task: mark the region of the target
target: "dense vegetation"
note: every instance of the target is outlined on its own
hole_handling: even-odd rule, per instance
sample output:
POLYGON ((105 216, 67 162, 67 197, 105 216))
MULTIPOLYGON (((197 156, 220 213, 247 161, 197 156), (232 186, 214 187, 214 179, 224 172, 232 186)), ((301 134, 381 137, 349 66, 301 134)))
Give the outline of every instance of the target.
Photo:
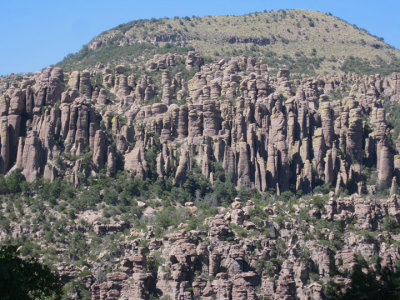
POLYGON ((9 300, 18 299, 22 300, 35 299, 61 299, 62 291, 62 286, 57 275, 55 275, 46 265, 40 264, 36 259, 24 259, 20 257, 16 246, 4 246, 0 248, 0 299, 5 300, 9 300))
POLYGON ((131 64, 136 61, 143 61, 151 58, 155 54, 172 53, 185 54, 190 50, 194 49, 191 47, 177 47, 171 44, 167 44, 162 47, 157 47, 150 43, 133 43, 135 44, 128 45, 124 47, 120 47, 114 44, 110 44, 95 51, 89 50, 87 46, 84 46, 78 53, 67 55, 64 60, 58 63, 57 65, 67 71, 76 70, 81 70, 92 67, 100 63, 105 64, 111 63, 112 65, 116 65, 120 63, 124 63, 128 61, 131 64))
POLYGON ((400 298, 400 272, 393 272, 387 268, 382 266, 378 262, 376 270, 372 269, 365 260, 361 256, 353 269, 350 287, 345 291, 341 285, 331 282, 326 286, 326 293, 329 299, 336 300, 359 299, 388 299, 392 300, 400 298))
MULTIPOLYGON (((32 258, 42 258, 45 265, 54 266, 61 261, 73 265, 80 270, 76 278, 64 287, 65 295, 76 293, 83 299, 89 299, 90 293, 82 283, 82 277, 94 276, 99 283, 105 280, 105 275, 112 270, 114 260, 121 256, 123 249, 123 240, 132 239, 142 246, 147 246, 147 241, 136 237, 135 232, 147 229, 149 225, 154 225, 154 235, 159 239, 182 223, 187 223, 187 230, 203 230, 203 220, 218 213, 217 207, 228 208, 237 195, 242 199, 251 199, 256 206, 249 213, 251 222, 261 225, 269 218, 263 207, 273 204, 282 213, 273 221, 283 225, 287 218, 294 218, 305 225, 303 229, 307 239, 318 240, 333 251, 341 249, 344 230, 339 222, 329 222, 312 217, 307 213, 310 208, 306 206, 296 215, 293 207, 299 203, 299 196, 289 191, 276 196, 274 192, 262 193, 242 187, 237 190, 228 175, 225 175, 218 163, 215 167, 215 181, 213 185, 202 176, 199 169, 195 168, 189 173, 185 182, 178 186, 172 186, 172 177, 165 181, 157 178, 153 173, 145 180, 120 171, 114 178, 101 173, 98 177, 89 177, 84 185, 75 187, 64 181, 58 179, 52 183, 40 178, 32 183, 25 183, 19 169, 7 177, 0 176, 2 184, 1 196, 0 227, 10 236, 3 242, 7 244, 20 246, 21 255, 32 258), (184 206, 188 202, 194 202, 198 212, 193 214, 184 206), (336 240, 326 240, 326 227, 337 236, 336 240), (107 224, 116 226, 117 230, 105 233, 104 229, 107 224), (316 234, 309 234, 307 223, 316 227, 316 234), (15 237, 16 223, 20 226, 19 230, 26 233, 15 237), (89 264, 97 266, 94 273, 87 268, 89 264), (88 216, 95 216, 96 222, 88 222, 88 216), (151 212, 146 211, 144 207, 151 207, 151 212), (108 249, 107 253, 102 253, 104 248, 108 249), (41 239, 33 238, 40 235, 41 239)), ((329 186, 321 185, 314 189, 314 194, 302 196, 303 201, 322 209, 328 198, 329 186)), ((231 225, 234 236, 228 239, 262 236, 269 236, 269 229, 248 231, 241 227, 231 225)), ((271 263, 281 263, 286 257, 285 251, 279 248, 279 242, 270 261, 259 261, 260 267, 268 272, 271 263)), ((387 220, 384 227, 392 232, 399 232, 399 225, 391 220, 387 220)), ((370 233, 354 229, 357 234, 369 236, 375 239, 370 233)), ((147 158, 151 161, 151 151, 147 158)))
POLYGON ((89 291, 80 284, 79 277, 92 275, 85 267, 90 260, 100 265, 98 273, 93 274, 99 282, 105 279, 105 275, 111 270, 113 260, 121 255, 120 242, 127 238, 130 229, 113 232, 103 235, 94 225, 85 221, 85 215, 90 212, 98 215, 98 224, 118 224, 124 228, 131 227, 139 231, 154 223, 156 227, 155 235, 160 237, 172 226, 176 226, 183 222, 188 222, 193 229, 198 227, 206 217, 215 215, 217 205, 231 203, 237 194, 251 196, 252 191, 236 191, 233 184, 221 174, 213 187, 196 170, 189 174, 185 183, 177 187, 172 185, 172 178, 165 182, 151 177, 145 180, 138 177, 133 178, 125 172, 121 172, 114 178, 102 174, 96 178, 88 178, 85 186, 73 187, 68 183, 58 179, 52 183, 41 178, 32 183, 25 183, 19 169, 7 177, 0 176, 2 183, 1 197, 0 226, 9 236, 3 243, 21 246, 20 251, 22 255, 34 258, 42 257, 47 265, 52 266, 62 261, 83 268, 77 279, 65 287, 66 296, 75 290, 82 298, 89 297, 89 291), (192 200, 200 210, 196 216, 190 215, 183 205, 192 200), (21 230, 31 232, 14 238, 12 232, 16 223, 21 224, 21 230), (138 204, 142 202, 155 209, 155 213, 149 216, 143 214, 143 208, 138 204), (105 247, 109 250, 100 260, 99 255, 105 247), (34 235, 43 236, 35 240, 34 235))
POLYGON ((393 57, 390 62, 386 62, 378 56, 375 61, 368 61, 367 59, 363 59, 356 57, 351 56, 346 59, 340 68, 344 72, 348 73, 351 72, 356 73, 361 75, 364 74, 368 74, 370 75, 375 74, 388 75, 394 72, 397 72, 400 68, 400 59, 396 57, 393 57))

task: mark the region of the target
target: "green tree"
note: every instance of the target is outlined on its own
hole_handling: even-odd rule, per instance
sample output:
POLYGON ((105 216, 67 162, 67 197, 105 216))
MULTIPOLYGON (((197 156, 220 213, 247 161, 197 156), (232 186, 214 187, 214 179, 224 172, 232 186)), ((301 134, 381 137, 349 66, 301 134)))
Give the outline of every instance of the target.
POLYGON ((46 266, 41 264, 34 259, 23 259, 18 256, 17 246, 4 246, 0 248, 0 300, 10 300, 17 299, 21 300, 30 299, 61 299, 62 290, 62 286, 58 277, 46 266))
POLYGON ((344 293, 342 287, 338 284, 331 282, 328 285, 326 289, 326 295, 328 299, 342 300, 349 299, 363 299, 367 300, 369 299, 373 300, 384 299, 400 299, 400 271, 392 271, 387 267, 382 267, 379 260, 375 270, 372 270, 368 265, 366 261, 362 259, 353 267, 353 271, 351 277, 351 283, 344 293))

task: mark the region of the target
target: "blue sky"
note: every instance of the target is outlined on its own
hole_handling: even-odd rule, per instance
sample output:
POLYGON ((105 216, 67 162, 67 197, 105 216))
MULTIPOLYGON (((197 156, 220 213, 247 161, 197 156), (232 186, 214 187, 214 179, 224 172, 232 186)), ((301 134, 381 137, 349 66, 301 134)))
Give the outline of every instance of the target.
POLYGON ((400 1, 396 0, 377 1, 373 0, 341 0, 329 1, 323 0, 303 1, 267 0, 261 1, 253 0, 210 0, 192 1, 140 0, 68 0, 64 1, 48 0, 0 0, 0 74, 7 74, 11 72, 33 72, 59 61, 69 53, 77 52, 95 36, 106 30, 121 24, 137 19, 182 16, 229 15, 238 15, 257 11, 296 8, 315 10, 330 13, 367 30, 371 33, 384 38, 386 42, 400 49, 400 1))

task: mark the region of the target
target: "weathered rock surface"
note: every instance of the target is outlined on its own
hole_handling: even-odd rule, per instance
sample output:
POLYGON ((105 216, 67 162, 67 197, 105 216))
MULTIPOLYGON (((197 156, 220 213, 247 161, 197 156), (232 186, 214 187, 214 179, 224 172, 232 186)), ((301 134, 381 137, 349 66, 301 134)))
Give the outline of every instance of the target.
POLYGON ((372 232, 382 232, 383 220, 390 217, 398 218, 400 214, 398 196, 374 201, 354 195, 347 198, 326 198, 323 206, 316 206, 305 199, 295 206, 291 217, 284 222, 277 221, 280 213, 274 210, 275 205, 263 208, 268 213, 264 219, 250 217, 249 213, 254 205, 249 201, 244 207, 238 198, 225 213, 204 220, 206 231, 179 229, 165 235, 163 239, 152 238, 148 241, 151 246, 149 254, 144 254, 144 248, 132 245, 128 254, 119 260, 121 265, 114 268, 122 271, 109 273, 105 282, 92 285, 92 299, 149 299, 149 290, 158 297, 168 297, 172 299, 213 299, 260 299, 267 297, 274 299, 326 299, 324 287, 330 280, 344 283, 343 287, 349 283, 349 275, 359 256, 369 262, 375 255, 382 258, 381 266, 396 270, 395 261, 400 258, 400 247, 386 244, 384 233, 380 237, 373 241, 360 234, 361 230, 372 232), (153 272, 145 272, 148 262, 154 259, 154 254, 161 258, 161 262, 153 272), (313 218, 297 218, 304 209, 313 218), (248 233, 247 237, 238 236, 239 229, 248 233), (344 224, 341 229, 329 226, 339 223, 344 224), (360 231, 348 231, 350 224, 360 231), (250 219, 258 222, 257 227, 250 219), (310 236, 318 237, 310 240, 310 236), (318 227, 323 223, 325 227, 318 227))
POLYGON ((55 164, 55 157, 92 156, 92 164, 86 164, 88 171, 99 172, 110 163, 114 167, 123 168, 145 178, 148 174, 145 152, 156 146, 156 157, 168 165, 168 172, 174 174, 175 184, 182 183, 183 173, 200 164, 204 175, 211 178, 217 162, 221 162, 226 172, 231 172, 234 183, 263 191, 274 189, 277 193, 297 189, 309 192, 322 181, 339 191, 344 188, 354 193, 367 184, 363 167, 376 168, 377 176, 371 184, 379 188, 392 186, 393 177, 400 181, 400 165, 394 163, 399 151, 388 136, 392 129, 388 124, 383 97, 395 102, 399 93, 398 73, 388 77, 375 76, 361 77, 353 74, 292 81, 288 70, 281 69, 275 77, 270 75, 266 65, 250 57, 242 56, 205 65, 201 56, 191 50, 186 57, 175 54, 157 55, 145 65, 152 74, 160 73, 159 83, 150 75, 129 74, 127 66, 119 65, 113 69, 105 67, 100 71, 76 71, 68 74, 68 82, 64 83, 64 74, 60 68, 48 68, 35 74, 19 86, 11 85, 0 97, 1 132, 0 139, 0 171, 5 174, 19 166, 31 180, 38 176, 52 177, 56 173, 69 175, 72 165, 68 163, 55 164), (30 147, 39 159, 34 166, 25 164, 30 160, 17 159, 19 151, 24 156, 24 147, 30 147), (334 91, 345 86, 352 89, 341 99, 333 99, 334 91), (160 156, 164 143, 168 149, 178 146, 168 157, 160 156), (186 68, 196 74, 187 81, 182 76, 186 68), (181 66, 182 71, 173 73, 168 68, 181 66), (104 83, 102 89, 91 85, 95 81, 104 83), (184 159, 179 159, 183 148, 187 149, 184 159), (115 164, 118 156, 124 160, 124 164, 115 164), (115 142, 112 153, 107 150, 115 142), (53 165, 51 173, 45 165, 53 165), (21 137, 27 139, 20 145, 21 137), (157 98, 159 103, 150 103, 157 98))

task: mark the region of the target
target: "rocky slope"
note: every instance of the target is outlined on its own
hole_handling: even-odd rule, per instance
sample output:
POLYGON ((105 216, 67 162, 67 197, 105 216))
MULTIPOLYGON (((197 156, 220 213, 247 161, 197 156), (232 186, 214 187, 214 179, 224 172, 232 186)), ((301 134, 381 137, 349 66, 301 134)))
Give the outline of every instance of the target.
MULTIPOLYGON (((169 299, 267 299, 324 299, 331 294, 324 287, 329 281, 338 282, 343 288, 349 281, 348 275, 361 260, 367 261, 372 269, 377 267, 377 257, 382 258, 379 264, 392 270, 396 269, 400 254, 398 240, 399 236, 390 234, 383 223, 391 218, 397 224, 399 216, 398 198, 396 196, 374 202, 357 196, 346 198, 331 198, 321 205, 315 202, 306 200, 294 205, 287 211, 281 201, 264 208, 257 214, 252 200, 242 203, 238 197, 226 212, 204 220, 204 230, 188 230, 187 224, 181 224, 178 229, 160 239, 154 238, 152 230, 139 234, 140 238, 126 245, 125 255, 120 260, 119 271, 108 274, 105 282, 92 286, 92 299, 144 299, 150 290, 155 290, 156 295, 169 299), (146 240, 149 253, 142 247, 138 246, 139 240, 146 240), (149 260, 157 259, 155 269, 149 269, 149 260)), ((188 202, 187 209, 195 215, 196 209, 188 202)))
POLYGON ((138 20, 120 25, 97 36, 77 53, 69 55, 56 65, 67 70, 90 69, 100 62, 104 64, 118 64, 135 65, 148 59, 155 53, 176 52, 185 54, 188 48, 194 49, 203 56, 213 60, 241 55, 252 56, 265 61, 276 70, 284 66, 294 73, 321 74, 336 73, 340 70, 372 74, 379 73, 387 75, 400 67, 400 51, 384 43, 383 39, 376 37, 361 29, 329 14, 313 11, 294 9, 255 13, 239 16, 219 16, 172 18, 138 20))
MULTIPOLYGON (((215 207, 214 213, 207 212, 207 208, 199 202, 186 202, 184 206, 170 206, 166 209, 149 201, 136 203, 141 207, 141 213, 130 219, 128 223, 114 220, 120 213, 109 219, 104 219, 97 215, 97 210, 87 210, 70 221, 68 216, 63 220, 62 202, 45 207, 47 215, 52 217, 41 217, 39 224, 34 217, 38 212, 34 204, 24 199, 24 214, 10 222, 8 235, 32 245, 38 244, 39 257, 52 260, 67 288, 66 299, 280 299, 339 299, 340 290, 344 291, 353 279, 352 274, 358 268, 374 279, 382 268, 395 275, 400 257, 399 197, 395 195, 388 198, 364 197, 355 194, 349 197, 337 197, 330 195, 314 194, 297 199, 284 197, 279 198, 269 195, 260 199, 246 200, 236 197, 230 205, 215 207), (31 227, 21 223, 31 215, 31 227), (176 223, 165 223, 165 219, 170 214, 176 223), (139 226, 135 221, 138 217, 146 226, 139 226)), ((364 281, 361 292, 368 293, 368 281, 364 281)), ((371 291, 378 292, 376 283, 371 291)), ((2 230, 2 241, 7 238, 2 230)), ((23 254, 29 247, 23 245, 23 254)), ((11 212, 9 206, 3 213, 11 212)))

